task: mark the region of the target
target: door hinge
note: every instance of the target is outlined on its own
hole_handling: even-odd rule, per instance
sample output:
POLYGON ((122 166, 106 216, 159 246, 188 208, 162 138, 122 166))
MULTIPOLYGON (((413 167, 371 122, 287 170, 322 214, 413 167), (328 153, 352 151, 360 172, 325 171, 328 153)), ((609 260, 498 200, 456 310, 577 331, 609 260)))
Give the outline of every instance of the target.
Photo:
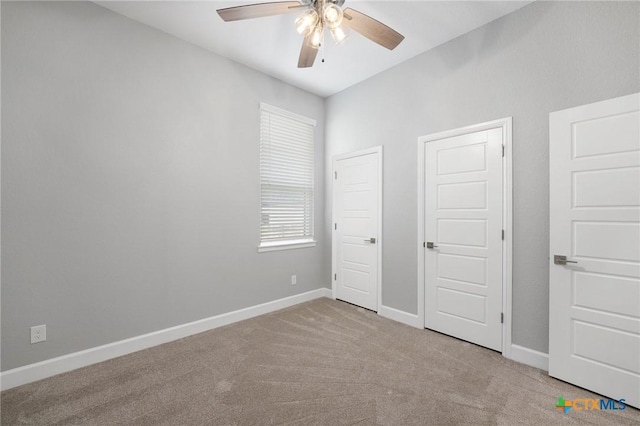
POLYGON ((501 237, 503 241, 505 238, 505 232, 503 229, 502 232, 501 237))
POLYGON ((337 230, 337 223, 334 224, 334 229, 337 230))
POLYGON ((334 273, 334 280, 337 280, 337 275, 338 274, 334 273))
POLYGON ((334 179, 337 179, 337 171, 335 171, 334 174, 334 179))
POLYGON ((505 153, 505 145, 502 145, 502 157, 504 157, 505 153))
POLYGON ((501 323, 504 323, 504 313, 501 313, 501 323))

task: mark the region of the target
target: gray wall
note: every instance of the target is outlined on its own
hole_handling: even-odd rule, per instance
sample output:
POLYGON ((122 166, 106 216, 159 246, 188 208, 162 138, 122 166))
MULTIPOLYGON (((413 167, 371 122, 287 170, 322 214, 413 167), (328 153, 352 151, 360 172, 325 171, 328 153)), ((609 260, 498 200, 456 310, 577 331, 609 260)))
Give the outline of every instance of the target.
MULTIPOLYGON (((509 116, 513 117, 514 219, 513 302, 513 343, 544 352, 548 352, 548 251, 549 207, 548 118, 550 112, 570 107, 636 92, 640 89, 639 61, 640 43, 640 4, 636 2, 537 2, 393 68, 327 99, 326 170, 330 170, 332 155, 379 145, 384 145, 383 274, 382 300, 384 305, 412 313, 417 313, 417 159, 417 140, 419 136, 509 116)), ((330 173, 327 173, 327 218, 330 218, 330 173)))
POLYGON ((324 187, 324 100, 90 3, 3 3, 2 8, 2 332, 2 371, 34 362, 315 289, 329 283, 328 247, 323 237, 324 187), (259 108, 261 101, 317 119, 316 142, 316 225, 320 239, 318 247, 258 254, 259 216, 259 108), (29 326, 47 323, 47 342, 30 346, 29 326), (297 274, 297 287, 290 286, 291 274, 297 274))

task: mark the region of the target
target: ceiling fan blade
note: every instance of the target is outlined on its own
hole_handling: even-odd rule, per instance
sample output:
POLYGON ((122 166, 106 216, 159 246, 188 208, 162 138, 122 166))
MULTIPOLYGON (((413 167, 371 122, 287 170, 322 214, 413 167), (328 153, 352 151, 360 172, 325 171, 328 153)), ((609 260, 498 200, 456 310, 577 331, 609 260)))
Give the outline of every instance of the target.
POLYGON ((318 52, 318 49, 312 47, 310 44, 311 34, 304 39, 300 53, 298 64, 298 68, 307 68, 312 67, 318 52))
POLYGON ((392 50, 404 40, 404 36, 382 23, 362 13, 350 8, 344 9, 344 18, 342 23, 350 28, 366 37, 372 41, 388 49, 392 50))
POLYGON ((217 10, 218 13, 223 20, 227 22, 248 19, 298 12, 301 7, 303 7, 299 1, 285 1, 283 2, 273 2, 247 5, 231 7, 217 10))

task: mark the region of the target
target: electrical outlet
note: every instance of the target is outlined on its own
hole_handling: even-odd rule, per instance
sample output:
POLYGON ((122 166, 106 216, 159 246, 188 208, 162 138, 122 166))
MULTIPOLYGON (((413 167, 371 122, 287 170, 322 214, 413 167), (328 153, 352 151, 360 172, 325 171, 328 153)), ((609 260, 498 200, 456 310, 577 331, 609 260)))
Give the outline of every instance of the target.
POLYGON ((31 327, 31 344, 39 343, 42 342, 46 341, 46 325, 38 325, 40 326, 35 326, 31 327))
POLYGON ((296 285, 297 283, 297 277, 296 275, 292 275, 291 278, 291 285, 296 285))

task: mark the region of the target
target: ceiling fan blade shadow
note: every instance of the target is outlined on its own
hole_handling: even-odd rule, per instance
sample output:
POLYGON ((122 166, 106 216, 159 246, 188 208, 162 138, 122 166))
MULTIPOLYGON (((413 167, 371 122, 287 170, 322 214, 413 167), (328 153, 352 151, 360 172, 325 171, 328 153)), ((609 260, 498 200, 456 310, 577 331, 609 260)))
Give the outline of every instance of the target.
POLYGON ((318 49, 312 47, 310 43, 312 35, 308 35, 304 40, 300 52, 298 64, 298 68, 307 68, 312 67, 318 52, 318 49))
POLYGON ((342 24, 347 26, 357 32, 374 42, 390 50, 392 50, 400 44, 404 40, 404 36, 382 23, 366 15, 351 8, 344 9, 344 17, 342 24))
POLYGON ((273 2, 247 5, 231 7, 217 10, 218 13, 225 22, 249 19, 299 12, 301 5, 299 1, 285 1, 283 2, 273 2))

